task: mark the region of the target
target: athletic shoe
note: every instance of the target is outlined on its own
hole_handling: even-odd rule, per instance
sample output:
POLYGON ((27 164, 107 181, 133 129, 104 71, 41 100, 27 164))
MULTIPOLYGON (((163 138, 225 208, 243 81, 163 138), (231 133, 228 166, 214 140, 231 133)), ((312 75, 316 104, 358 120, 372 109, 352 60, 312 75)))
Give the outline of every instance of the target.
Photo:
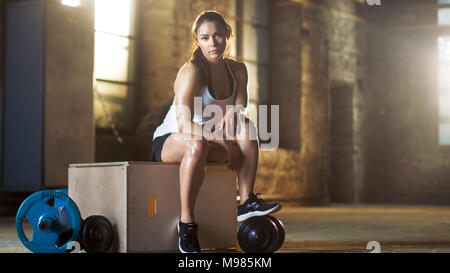
POLYGON ((237 221, 242 222, 252 217, 257 216, 261 216, 276 212, 281 209, 281 204, 277 202, 275 203, 267 203, 262 199, 258 197, 259 193, 255 195, 255 194, 251 193, 248 198, 243 204, 238 206, 238 212, 237 221))
POLYGON ((179 250, 183 253, 198 253, 200 252, 200 248, 197 236, 198 225, 195 223, 182 223, 179 218, 178 222, 177 227, 179 238, 179 250))

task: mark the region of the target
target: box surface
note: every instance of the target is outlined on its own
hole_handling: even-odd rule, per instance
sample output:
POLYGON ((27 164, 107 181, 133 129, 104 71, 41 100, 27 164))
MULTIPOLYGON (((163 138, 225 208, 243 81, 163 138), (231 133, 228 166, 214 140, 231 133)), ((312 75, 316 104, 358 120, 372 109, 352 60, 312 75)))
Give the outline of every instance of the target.
MULTIPOLYGON (((143 162, 110 162, 106 163, 69 164, 69 195, 79 207, 82 218, 86 219, 89 215, 103 215, 111 221, 115 231, 115 240, 111 252, 171 252, 178 251, 178 240, 176 224, 180 215, 179 176, 179 163, 143 162)), ((223 163, 207 163, 206 168, 206 174, 197 198, 195 215, 199 228, 198 233, 200 245, 203 249, 223 249, 236 248, 237 215, 236 190, 236 175, 223 163)))

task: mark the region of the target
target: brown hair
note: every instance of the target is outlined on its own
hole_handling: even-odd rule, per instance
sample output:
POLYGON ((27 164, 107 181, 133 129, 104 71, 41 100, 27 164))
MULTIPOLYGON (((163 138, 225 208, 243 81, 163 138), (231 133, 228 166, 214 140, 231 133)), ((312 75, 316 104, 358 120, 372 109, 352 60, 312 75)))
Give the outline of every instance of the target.
POLYGON ((210 75, 209 64, 207 60, 204 56, 201 50, 197 44, 197 31, 201 24, 206 21, 209 22, 217 22, 221 27, 225 28, 226 32, 227 40, 227 45, 224 54, 225 56, 228 55, 229 49, 229 43, 231 39, 232 34, 232 30, 229 24, 225 20, 222 15, 215 11, 204 11, 196 18, 192 26, 191 33, 193 39, 192 50, 192 55, 189 61, 199 68, 201 72, 202 78, 202 83, 207 84, 210 79, 210 75))

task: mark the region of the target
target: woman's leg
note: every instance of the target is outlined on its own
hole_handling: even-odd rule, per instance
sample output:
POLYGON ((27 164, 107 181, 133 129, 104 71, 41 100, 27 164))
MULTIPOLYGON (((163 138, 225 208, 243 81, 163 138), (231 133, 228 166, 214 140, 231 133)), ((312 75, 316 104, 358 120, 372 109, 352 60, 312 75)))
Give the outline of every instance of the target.
POLYGON ((251 120, 245 119, 241 127, 245 129, 237 133, 236 141, 241 150, 241 166, 237 169, 240 198, 240 204, 238 207, 238 214, 237 219, 239 223, 252 217, 266 215, 277 211, 282 208, 280 202, 270 203, 266 202, 253 193, 254 186, 258 161, 258 148, 257 129, 251 120))
MULTIPOLYGON (((196 198, 204 178, 206 162, 224 162, 227 158, 226 151, 218 144, 210 142, 203 138, 200 140, 194 140, 190 135, 174 134, 167 138, 162 149, 161 156, 163 162, 180 162, 180 189, 181 211, 181 221, 185 223, 195 222, 194 210, 196 198)), ((240 203, 243 204, 248 198, 249 194, 253 193, 258 161, 258 141, 252 139, 248 136, 257 136, 257 130, 252 121, 246 118, 244 124, 244 130, 239 131, 234 141, 237 143, 241 151, 241 166, 236 170, 238 178, 238 183, 240 195, 240 203)))
POLYGON ((238 181, 240 197, 240 204, 242 204, 247 200, 249 196, 253 191, 255 181, 259 155, 258 150, 258 140, 253 140, 248 136, 257 136, 257 130, 255 126, 252 121, 246 118, 243 126, 243 130, 237 132, 235 140, 240 148, 241 152, 241 166, 237 170, 238 181))
POLYGON ((180 163, 180 190, 181 212, 180 220, 184 223, 190 223, 195 222, 194 212, 195 204, 199 190, 202 184, 205 173, 206 158, 208 154, 209 146, 208 141, 203 138, 200 140, 194 140, 190 135, 174 134, 168 137, 163 146, 161 157, 163 162, 173 163, 178 162, 180 163))

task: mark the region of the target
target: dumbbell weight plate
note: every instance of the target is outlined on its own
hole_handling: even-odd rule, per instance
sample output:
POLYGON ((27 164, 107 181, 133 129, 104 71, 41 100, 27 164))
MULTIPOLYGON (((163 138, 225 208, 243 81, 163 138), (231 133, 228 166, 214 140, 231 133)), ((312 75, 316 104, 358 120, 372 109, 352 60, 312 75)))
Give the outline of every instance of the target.
POLYGON ((239 244, 243 251, 253 253, 270 253, 275 252, 277 248, 279 243, 279 234, 277 226, 275 222, 268 217, 264 216, 257 216, 248 219, 241 223, 238 232, 238 240, 239 244))
POLYGON ((51 190, 43 190, 34 193, 25 199, 21 205, 16 215, 15 225, 18 236, 22 243, 32 252, 45 253, 65 253, 68 242, 77 240, 80 231, 81 221, 81 217, 78 209, 75 203, 63 192, 51 190), (31 239, 27 238, 23 230, 23 220, 25 217, 33 227, 33 235, 31 239))
POLYGON ((273 216, 269 215, 266 215, 266 217, 269 217, 277 226, 279 237, 279 242, 277 247, 275 251, 276 251, 280 248, 284 242, 285 238, 285 229, 283 223, 278 219, 273 216))
POLYGON ((114 233, 113 228, 110 222, 106 217, 98 215, 92 215, 85 219, 82 225, 80 237, 81 241, 81 247, 89 253, 103 253, 107 251, 111 246, 113 242, 114 238, 114 233))

